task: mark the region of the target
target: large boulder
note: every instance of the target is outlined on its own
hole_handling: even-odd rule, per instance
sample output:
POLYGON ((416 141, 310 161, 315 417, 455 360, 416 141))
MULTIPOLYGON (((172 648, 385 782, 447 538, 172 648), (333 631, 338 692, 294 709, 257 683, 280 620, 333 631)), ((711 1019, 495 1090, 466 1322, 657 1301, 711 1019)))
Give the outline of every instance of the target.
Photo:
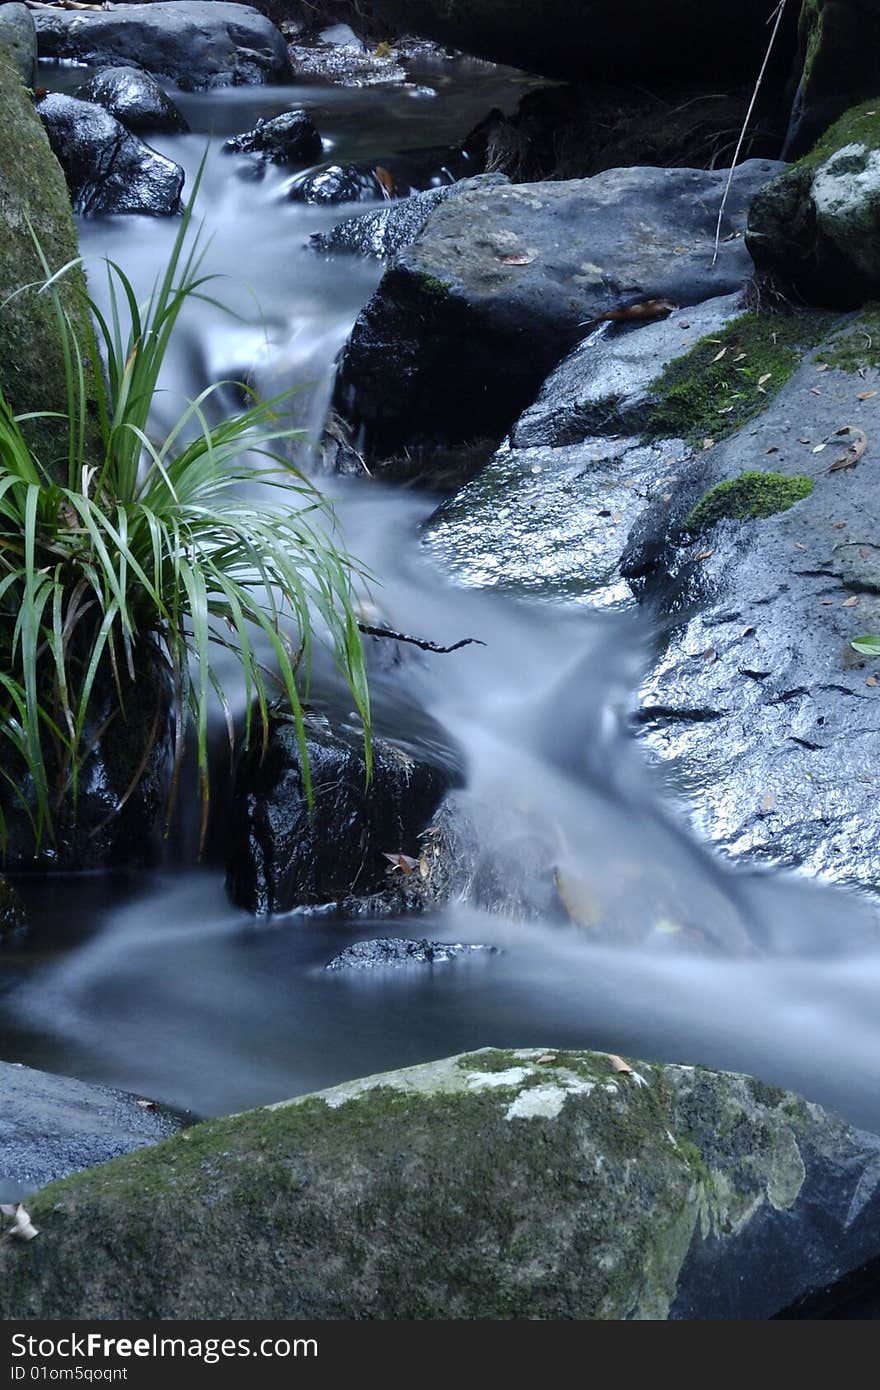
POLYGON ((6 1319, 764 1319, 876 1256, 880 1239, 880 1138, 854 1130, 816 1106, 745 1076, 552 1049, 480 1052, 367 1078, 291 1102, 198 1126, 160 1144, 50 1185, 27 1203, 38 1239, 0 1243, 0 1316, 6 1319))
POLYGON ((749 161, 739 168, 729 199, 719 255, 713 265, 715 225, 726 179, 725 171, 643 168, 609 170, 590 179, 569 182, 470 188, 433 210, 422 233, 394 261, 355 326, 340 367, 336 408, 365 430, 369 450, 379 457, 422 443, 452 445, 487 437, 500 438, 533 400, 546 376, 602 315, 631 301, 661 299, 685 306, 740 289, 752 270, 740 236, 750 199, 782 166, 768 161, 749 161))
POLYGON ((185 175, 181 167, 145 144, 102 106, 55 92, 39 103, 38 111, 48 133, 52 148, 63 168, 75 210, 85 215, 129 214, 170 215, 179 211, 185 175))
POLYGON ((68 443, 65 422, 47 417, 46 412, 65 413, 67 404, 62 346, 51 298, 38 292, 46 277, 33 241, 34 229, 52 273, 75 263, 57 285, 75 333, 86 351, 91 325, 85 301, 85 280, 75 262, 80 253, 64 176, 16 67, 5 48, 0 47, 0 340, 0 388, 16 413, 43 413, 25 424, 25 431, 43 464, 66 478, 68 443))
POLYGON ((880 96, 849 111, 826 133, 810 153, 757 193, 749 213, 746 243, 759 269, 771 270, 810 302, 840 307, 854 307, 880 294, 880 96))
POLYGON ((829 126, 855 104, 874 97, 878 91, 877 53, 880 48, 880 0, 801 0, 799 20, 798 52, 794 72, 800 76, 792 108, 788 133, 783 153, 788 160, 805 154, 829 126))
POLYGON ((102 1086, 17 1065, 0 1062, 0 1085, 4 1102, 0 1115, 0 1202, 16 1201, 48 1183, 169 1137, 182 1122, 152 1102, 102 1086))
POLYGON ((190 128, 178 109, 151 74, 132 67, 107 67, 92 77, 77 90, 76 95, 80 100, 97 104, 105 109, 131 131, 137 134, 186 132, 190 128))
POLYGON ((37 66, 37 42, 34 21, 26 5, 18 3, 0 4, 0 47, 5 49, 27 88, 34 88, 36 84, 37 66))
POLYGON ((880 506, 870 451, 880 429, 880 317, 873 311, 810 351, 762 413, 719 444, 700 449, 637 525, 622 567, 640 597, 676 621, 641 691, 639 724, 654 756, 672 765, 692 804, 697 830, 726 855, 797 867, 840 883, 873 889, 880 877, 880 839, 874 771, 880 760, 877 660, 853 650, 852 640, 880 631, 880 506))
MULTIPOLYGON (((768 0, 740 0, 734 18, 725 0, 639 0, 547 0, 540 6, 529 0, 471 0, 374 0, 374 11, 399 32, 413 32, 497 62, 571 81, 598 79, 606 82, 623 74, 628 81, 688 73, 697 65, 705 75, 755 74, 767 44, 768 0)), ((783 45, 789 54, 793 51, 796 7, 792 5, 783 45)))
POLYGON ((237 774, 229 828, 228 888, 234 902, 257 913, 277 913, 305 907, 361 899, 385 892, 392 876, 421 883, 422 834, 429 831, 450 779, 448 773, 380 737, 373 740, 373 771, 368 783, 363 733, 342 719, 310 718, 307 733, 308 762, 314 790, 314 807, 308 807, 296 730, 292 722, 281 719, 274 721, 265 753, 258 744, 243 758, 237 774))
POLYGON ((290 75, 285 39, 272 23, 251 6, 216 0, 175 0, 163 3, 114 5, 110 10, 69 11, 50 5, 33 7, 41 58, 73 59, 94 66, 133 65, 172 81, 185 90, 280 81, 290 75))

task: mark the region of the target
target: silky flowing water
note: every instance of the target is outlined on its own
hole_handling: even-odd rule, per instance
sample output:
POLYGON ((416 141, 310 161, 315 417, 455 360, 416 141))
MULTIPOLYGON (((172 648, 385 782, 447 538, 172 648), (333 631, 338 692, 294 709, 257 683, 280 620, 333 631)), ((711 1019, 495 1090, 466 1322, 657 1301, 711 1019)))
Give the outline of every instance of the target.
MULTIPOLYGON (((389 923, 316 914, 256 920, 228 905, 221 867, 195 867, 185 823, 162 871, 62 877, 24 884, 34 929, 22 948, 0 952, 0 1057, 113 1084, 207 1116, 268 1102, 360 1075, 486 1045, 580 1046, 750 1071, 836 1107, 857 1124, 880 1129, 880 937, 875 902, 777 871, 726 865, 693 838, 674 788, 632 739, 630 719, 642 673, 659 638, 633 605, 609 612, 455 588, 421 545, 420 528, 437 502, 427 495, 353 479, 329 480, 348 546, 378 576, 371 596, 391 626, 445 643, 472 636, 485 642, 448 656, 409 656, 376 682, 379 727, 411 750, 460 762, 476 805, 515 812, 485 829, 511 862, 517 860, 516 825, 528 826, 528 862, 557 867, 568 899, 590 900, 599 928, 551 917, 525 924, 456 904, 433 916, 389 923), (346 975, 324 972, 326 960, 350 942, 393 934, 490 943, 500 952, 442 965, 346 975)), ((346 212, 290 202, 278 171, 255 183, 239 178, 240 162, 220 152, 220 138, 297 104, 310 107, 335 159, 377 159, 398 149, 455 142, 493 105, 514 106, 528 78, 478 65, 452 64, 413 72, 413 88, 353 89, 318 85, 179 96, 194 133, 154 142, 187 168, 189 184, 211 136, 199 206, 210 240, 206 268, 223 277, 212 288, 239 317, 192 305, 170 361, 158 412, 170 418, 211 379, 253 371, 261 382, 298 387, 295 410, 314 438, 330 398, 334 358, 381 273, 373 262, 318 257, 307 238, 346 212)), ((118 218, 81 224, 82 247, 98 294, 101 256, 118 260, 144 293, 164 263, 175 228, 169 220, 118 218)), ((77 86, 83 73, 54 68, 43 79, 49 86, 77 86)))

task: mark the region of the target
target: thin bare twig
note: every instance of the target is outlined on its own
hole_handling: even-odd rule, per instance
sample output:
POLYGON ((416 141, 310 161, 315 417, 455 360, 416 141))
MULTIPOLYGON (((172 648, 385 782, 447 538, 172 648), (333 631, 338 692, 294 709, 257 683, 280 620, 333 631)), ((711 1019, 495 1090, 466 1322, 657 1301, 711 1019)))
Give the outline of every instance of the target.
POLYGON ((752 95, 751 99, 734 153, 728 178, 720 206, 716 228, 712 266, 716 264, 719 254, 724 213, 730 192, 738 160, 768 66, 788 0, 781 0, 775 12, 775 22, 764 58, 752 95))
POLYGON ((358 629, 365 635, 392 640, 399 642, 413 645, 421 650, 437 654, 449 654, 469 645, 477 645, 483 646, 487 644, 479 639, 468 638, 446 647, 430 641, 413 637, 387 628, 368 625, 359 622, 358 629))

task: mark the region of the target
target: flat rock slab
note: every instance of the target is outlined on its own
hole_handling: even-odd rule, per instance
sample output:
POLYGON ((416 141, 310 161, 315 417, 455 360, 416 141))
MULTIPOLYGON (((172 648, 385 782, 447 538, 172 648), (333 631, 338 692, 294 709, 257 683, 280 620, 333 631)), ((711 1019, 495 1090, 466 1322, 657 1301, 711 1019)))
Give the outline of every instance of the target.
POLYGON ((880 430, 880 373, 870 367, 854 374, 833 368, 817 372, 825 349, 814 351, 759 418, 693 461, 664 500, 659 498, 637 527, 623 567, 643 597, 672 613, 686 613, 641 692, 641 721, 651 750, 674 765, 682 790, 693 800, 697 828, 726 853, 804 868, 836 882, 874 887, 880 878, 880 684, 880 663, 858 655, 849 644, 859 635, 880 632, 880 491, 877 484, 880 430), (723 520, 701 536, 682 534, 684 519, 709 488, 752 469, 813 478, 813 492, 788 510, 761 520, 723 520), (845 425, 860 428, 867 435, 868 447, 855 468, 829 471, 846 453, 850 437, 836 435, 845 425))
POLYGON ((166 1138, 180 1127, 180 1121, 151 1102, 141 1105, 136 1097, 106 1087, 13 1064, 0 1063, 0 1202, 16 1201, 47 1183, 166 1138))
POLYGON ((741 289, 753 270, 741 236, 750 199, 783 165, 755 159, 739 167, 727 205, 718 260, 712 264, 716 220, 727 177, 725 171, 655 168, 619 168, 582 180, 472 189, 435 207, 419 237, 394 262, 356 323, 341 364, 337 406, 365 429, 373 453, 392 453, 415 442, 452 445, 480 438, 500 438, 535 397, 546 376, 587 332, 590 322, 622 303, 657 298, 688 306, 741 289))
POLYGON ((41 58, 72 59, 95 66, 132 65, 171 80, 184 90, 280 81, 291 74, 284 38, 274 25, 253 7, 216 0, 161 0, 150 4, 115 5, 108 11, 70 11, 47 5, 33 9, 41 58))
POLYGON ((165 1142, 48 1187, 27 1203, 40 1237, 29 1242, 0 1241, 0 1315, 4 1318, 612 1319, 765 1318, 875 1257, 880 1243, 880 1138, 853 1130, 816 1106, 745 1076, 549 1048, 478 1052, 363 1079, 288 1103, 197 1126, 165 1142))

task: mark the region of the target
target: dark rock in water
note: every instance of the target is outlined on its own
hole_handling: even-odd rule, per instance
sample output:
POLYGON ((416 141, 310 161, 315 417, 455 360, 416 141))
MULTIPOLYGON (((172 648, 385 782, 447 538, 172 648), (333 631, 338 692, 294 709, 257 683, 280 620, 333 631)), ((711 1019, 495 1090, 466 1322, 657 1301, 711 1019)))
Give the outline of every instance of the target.
POLYGON ((417 192, 452 184, 474 170, 473 162, 466 151, 440 148, 414 151, 381 159, 373 164, 328 165, 293 182, 288 195, 294 200, 315 204, 330 203, 380 202, 392 199, 407 199, 417 192))
POLYGON ((480 438, 500 438, 535 397, 546 376, 586 333, 592 320, 620 305, 658 297, 686 306, 738 290, 751 275, 751 262, 739 237, 750 199, 782 166, 766 161, 749 161, 740 166, 729 199, 719 258, 712 266, 715 224, 727 174, 689 169, 617 169, 583 181, 470 189, 434 208, 422 233, 389 267, 377 292, 358 318, 340 365, 336 409, 365 429, 370 453, 380 457, 423 443, 442 447, 480 438))
POLYGON ((8 53, 25 86, 32 89, 36 86, 37 66, 37 43, 35 27, 31 12, 26 5, 17 3, 0 4, 0 47, 8 53))
POLYGON ((50 144, 64 171, 75 210, 85 215, 129 214, 134 213, 162 216, 178 213, 185 174, 179 166, 143 143, 103 107, 60 94, 51 94, 39 104, 38 110, 48 133, 50 144))
POLYGON ((136 1097, 109 1088, 0 1061, 0 1093, 4 1099, 0 1111, 0 1202, 15 1202, 48 1183, 162 1140, 180 1128, 181 1121, 151 1101, 140 1102, 136 1097))
POLYGON ((823 137, 811 152, 759 192, 749 211, 746 243, 759 269, 769 270, 809 302, 839 308, 852 308, 880 295, 880 110, 875 99, 847 112, 823 137))
POLYGON ((131 66, 106 68, 88 80, 76 93, 77 98, 103 107, 135 134, 187 132, 189 127, 183 116, 152 75, 131 66))
POLYGON ((428 829, 450 780, 446 771, 416 760, 386 739, 374 738, 372 779, 367 786, 363 733, 341 721, 313 718, 308 723, 307 746, 315 803, 310 813, 305 795, 294 723, 278 719, 273 725, 265 756, 259 746, 244 758, 237 774, 231 817, 227 883, 233 902, 257 913, 276 913, 378 893, 387 888, 392 856, 402 856, 403 873, 419 861, 419 836, 428 829))
POLYGON ((793 72, 801 74, 791 111, 791 119, 783 153, 786 159, 797 159, 804 155, 829 126, 854 104, 873 99, 878 93, 877 53, 880 49, 880 8, 875 0, 804 0, 800 6, 799 49, 793 72))
POLYGON ((496 954, 496 948, 483 945, 430 941, 426 939, 416 940, 401 938, 381 938, 352 945, 333 957, 324 968, 329 971, 360 971, 385 967, 396 967, 414 964, 434 964, 479 954, 496 954))
POLYGON ((314 233, 310 241, 312 248, 323 254, 352 253, 387 260, 412 243, 424 228, 433 209, 448 198, 474 187, 495 186, 509 182, 503 175, 483 175, 419 192, 406 199, 392 203, 360 216, 345 219, 327 232, 314 233))
POLYGON ((503 1319, 578 1320, 767 1318, 877 1256, 880 1215, 880 1138, 854 1130, 817 1106, 747 1076, 632 1060, 621 1073, 619 1058, 552 1048, 478 1052, 358 1080, 282 1105, 217 1120, 39 1192, 27 1203, 40 1240, 0 1243, 0 1315, 5 1319, 222 1319, 248 1317, 287 1320, 503 1319), (259 1191, 259 1220, 254 1218, 255 1182, 259 1191))
POLYGON ((301 168, 315 163, 323 153, 322 139, 310 115, 304 109, 287 112, 268 120, 259 120, 254 129, 226 140, 223 148, 229 152, 256 155, 261 162, 272 163, 301 168))
POLYGON ((159 0, 148 4, 119 4, 107 11, 69 11, 49 6, 34 12, 41 58, 71 59, 94 66, 129 64, 174 81, 185 90, 280 81, 291 74, 284 37, 267 18, 250 6, 214 0, 159 0))
POLYGON ((640 725, 653 754, 670 763, 695 810, 698 831, 728 855, 799 867, 837 882, 873 888, 880 879, 880 832, 874 771, 880 762, 877 661, 852 650, 853 639, 880 631, 880 498, 871 466, 858 458, 862 443, 880 433, 877 314, 867 314, 811 354, 760 416, 677 472, 679 482, 645 514, 632 537, 623 567, 640 597, 680 620, 641 692, 640 725))
POLYGON ((27 929, 27 919, 23 903, 17 891, 7 879, 0 877, 0 944, 5 939, 14 936, 18 936, 27 929))

